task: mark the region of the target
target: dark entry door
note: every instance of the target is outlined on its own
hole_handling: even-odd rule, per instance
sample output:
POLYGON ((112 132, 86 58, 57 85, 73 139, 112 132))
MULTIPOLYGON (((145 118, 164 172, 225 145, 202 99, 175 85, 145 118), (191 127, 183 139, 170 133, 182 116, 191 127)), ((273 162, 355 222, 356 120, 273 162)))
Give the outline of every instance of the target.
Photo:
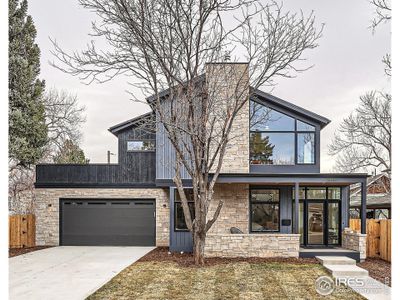
POLYGON ((60 245, 87 245, 122 246, 155 246, 155 200, 126 199, 60 199, 60 245))
POLYGON ((324 223, 325 217, 324 202, 313 202, 309 201, 307 207, 307 239, 309 245, 321 245, 325 244, 324 237, 324 231, 325 225, 324 223))
POLYGON ((304 236, 305 234, 304 244, 310 246, 316 246, 321 245, 332 246, 340 244, 340 224, 341 220, 340 215, 340 201, 324 200, 305 200, 304 219, 304 236))

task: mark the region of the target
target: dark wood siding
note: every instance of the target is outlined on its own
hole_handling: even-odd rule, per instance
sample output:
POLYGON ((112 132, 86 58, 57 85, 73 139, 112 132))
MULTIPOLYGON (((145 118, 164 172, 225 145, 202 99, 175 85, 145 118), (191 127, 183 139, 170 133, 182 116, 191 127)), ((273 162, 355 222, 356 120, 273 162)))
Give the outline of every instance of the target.
POLYGON ((155 133, 151 133, 148 129, 144 129, 132 127, 129 127, 118 133, 118 164, 85 164, 81 165, 61 164, 45 164, 36 166, 36 187, 107 187, 105 186, 116 187, 124 186, 131 187, 144 187, 155 186, 156 159, 156 155, 155 151, 127 152, 127 141, 132 140, 151 139, 155 139, 155 133))

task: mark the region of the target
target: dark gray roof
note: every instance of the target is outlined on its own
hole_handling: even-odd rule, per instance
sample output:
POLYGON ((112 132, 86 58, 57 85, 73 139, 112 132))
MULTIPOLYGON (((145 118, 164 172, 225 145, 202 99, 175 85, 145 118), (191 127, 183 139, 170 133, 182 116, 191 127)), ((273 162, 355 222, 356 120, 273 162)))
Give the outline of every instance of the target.
MULTIPOLYGON (((372 206, 379 207, 377 206, 384 207, 390 207, 391 205, 391 196, 390 192, 385 194, 368 194, 367 197, 367 207, 374 207, 372 206)), ((357 207, 361 205, 361 200, 360 195, 352 195, 350 198, 350 206, 353 207, 357 207)))
POLYGON ((219 177, 244 177, 242 176, 249 177, 301 177, 318 178, 367 178, 369 175, 366 173, 221 173, 220 172, 219 177))
MULTIPOLYGON (((323 128, 331 122, 330 120, 322 116, 310 111, 296 105, 292 103, 270 94, 261 90, 250 87, 251 90, 256 96, 271 102, 276 105, 284 108, 297 114, 299 114, 305 117, 315 121, 320 124, 321 128, 323 128)), ((167 96, 169 92, 169 89, 165 89, 158 94, 160 98, 167 96)), ((145 99, 150 103, 155 100, 155 94, 145 99)), ((205 74, 203 74, 198 77, 198 82, 205 80, 205 74)))
POLYGON ((266 99, 266 100, 284 108, 295 113, 302 115, 308 118, 312 119, 321 125, 321 129, 323 128, 331 122, 330 120, 322 116, 310 111, 296 105, 292 103, 272 95, 268 93, 262 91, 258 89, 254 89, 254 94, 258 96, 259 97, 266 99))
POLYGON ((153 112, 149 112, 138 116, 134 118, 128 120, 115 125, 109 128, 108 130, 115 135, 116 135, 121 131, 131 126, 134 126, 138 122, 154 114, 153 112))
MULTIPOLYGON (((383 177, 387 177, 389 176, 384 173, 382 173, 380 174, 368 177, 367 182, 367 187, 369 186, 378 180, 383 177)), ((355 195, 361 192, 361 185, 362 184, 359 183, 351 185, 350 190, 350 192, 351 196, 355 195)))
MULTIPOLYGON (((159 95, 160 99, 168 95, 170 90, 171 89, 166 89, 160 92, 159 91, 159 95)), ((198 83, 199 83, 205 80, 205 74, 201 74, 203 75, 200 75, 194 79, 195 81, 193 82, 198 83)), ((147 96, 146 100, 149 104, 150 103, 156 100, 156 96, 154 95, 152 95, 148 97, 147 96)), ((186 82, 182 84, 184 85, 188 82, 186 82)))

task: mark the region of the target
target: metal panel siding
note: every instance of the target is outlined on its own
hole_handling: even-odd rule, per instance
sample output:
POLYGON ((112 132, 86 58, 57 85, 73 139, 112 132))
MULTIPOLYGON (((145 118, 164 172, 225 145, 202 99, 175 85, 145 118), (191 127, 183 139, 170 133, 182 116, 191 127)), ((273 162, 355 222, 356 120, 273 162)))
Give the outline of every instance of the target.
POLYGON ((288 219, 292 220, 292 202, 291 191, 291 187, 281 187, 280 190, 281 195, 280 208, 280 233, 291 233, 292 224, 289 226, 283 226, 282 224, 282 220, 284 219, 288 219))
POLYGON ((193 248, 193 242, 191 233, 188 231, 175 231, 174 228, 174 212, 175 214, 174 205, 174 187, 173 189, 171 186, 169 196, 170 194, 170 240, 169 247, 171 252, 192 252, 193 248))
POLYGON ((62 199, 60 202, 60 238, 61 236, 60 244, 65 245, 91 245, 130 246, 155 246, 155 200, 147 200, 103 199, 62 199))
MULTIPOLYGON (((175 174, 174 168, 175 164, 175 150, 171 142, 168 137, 168 135, 164 127, 161 123, 157 122, 156 143, 156 179, 170 179, 174 178, 175 174)), ((191 179, 186 169, 183 166, 181 169, 181 175, 182 179, 191 179)))

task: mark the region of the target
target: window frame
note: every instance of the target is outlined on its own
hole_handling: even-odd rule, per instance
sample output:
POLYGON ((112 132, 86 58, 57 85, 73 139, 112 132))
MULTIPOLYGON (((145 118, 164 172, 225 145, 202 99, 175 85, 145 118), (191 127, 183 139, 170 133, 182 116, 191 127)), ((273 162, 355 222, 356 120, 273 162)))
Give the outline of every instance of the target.
POLYGON ((281 215, 280 217, 281 209, 281 190, 280 188, 264 186, 259 186, 255 187, 250 187, 249 192, 249 233, 252 234, 260 234, 279 233, 281 229, 281 215), (272 230, 254 231, 252 228, 252 209, 253 203, 258 204, 273 204, 278 205, 278 229, 276 230, 272 230), (253 202, 251 197, 252 195, 252 191, 254 190, 277 190, 279 198, 278 202, 268 201, 255 201, 253 202))
POLYGON ((284 131, 286 130, 251 130, 251 116, 249 116, 249 164, 257 166, 261 165, 266 166, 295 166, 297 165, 312 166, 317 164, 316 158, 317 160, 317 126, 312 124, 297 117, 288 114, 280 110, 275 108, 250 99, 249 104, 249 111, 250 109, 251 101, 264 106, 270 109, 278 112, 293 119, 294 121, 294 131, 290 130, 284 131), (259 133, 263 134, 274 133, 294 133, 294 164, 253 164, 250 156, 251 138, 251 133, 259 133), (313 157, 313 163, 303 163, 298 161, 298 134, 314 134, 313 157), (314 127, 316 129, 313 131, 299 131, 297 127, 297 121, 299 121, 314 127))
POLYGON ((132 153, 143 152, 155 152, 156 150, 156 140, 154 139, 128 139, 130 140, 126 140, 126 152, 132 153), (154 145, 154 149, 152 150, 129 150, 128 147, 128 143, 131 142, 144 142, 146 141, 152 141, 154 145))
MULTIPOLYGON (((191 231, 187 228, 188 229, 177 229, 176 227, 176 223, 177 213, 176 215, 177 209, 177 204, 181 204, 181 200, 177 200, 176 193, 178 193, 178 192, 177 188, 174 188, 174 194, 173 192, 174 197, 173 202, 173 217, 174 215, 173 222, 173 226, 174 232, 189 232, 191 231)), ((187 201, 189 206, 191 203, 193 206, 195 202, 193 201, 187 201)), ((183 187, 185 188, 183 189, 193 189, 191 188, 183 187)))
MULTIPOLYGON (((328 211, 329 203, 337 203, 339 211, 339 227, 338 244, 329 244, 328 229, 324 229, 324 234, 325 234, 323 246, 337 246, 342 244, 341 232, 343 228, 342 223, 343 218, 342 213, 343 187, 334 185, 330 186, 308 186, 306 185, 299 188, 304 188, 304 198, 299 198, 299 203, 303 202, 303 216, 299 216, 299 218, 303 218, 303 226, 308 223, 308 208, 309 202, 314 203, 323 203, 324 211, 324 224, 328 224, 329 213, 328 211), (325 190, 325 198, 310 198, 308 194, 308 188, 319 188, 325 190), (339 188, 339 199, 329 198, 328 192, 329 188, 339 188)), ((295 204, 295 187, 292 187, 291 198, 292 196, 292 225, 294 218, 293 214, 295 211, 293 207, 295 204)), ((305 228, 303 228, 303 241, 300 241, 304 244, 307 239, 308 242, 308 230, 305 228)), ((313 244, 308 243, 307 246, 312 246, 313 244)), ((349 217, 350 215, 350 207, 349 209, 349 217)), ((293 224, 292 229, 293 229, 293 224)))

